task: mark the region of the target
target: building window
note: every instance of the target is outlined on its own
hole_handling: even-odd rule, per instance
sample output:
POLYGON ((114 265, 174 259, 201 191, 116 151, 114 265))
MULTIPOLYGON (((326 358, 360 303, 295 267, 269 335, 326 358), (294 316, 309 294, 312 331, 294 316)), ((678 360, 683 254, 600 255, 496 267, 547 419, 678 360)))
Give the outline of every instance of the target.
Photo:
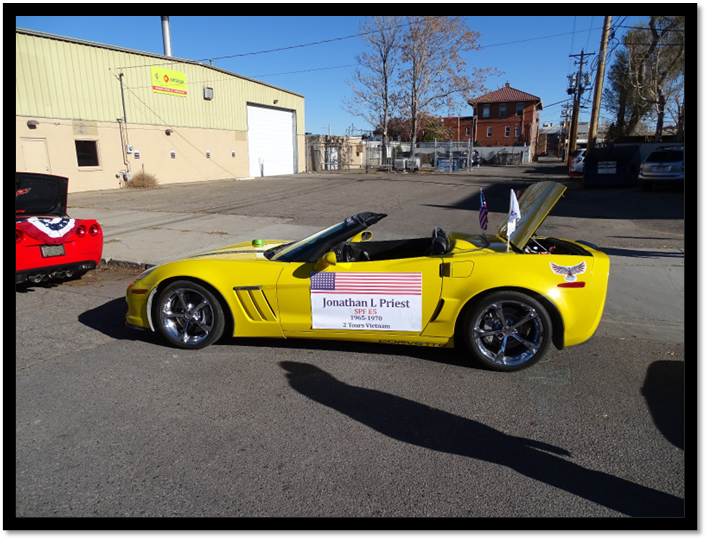
POLYGON ((492 137, 492 127, 487 127, 487 138, 488 138, 492 137))
POLYGON ((515 136, 516 138, 520 138, 521 134, 521 127, 519 126, 515 126, 515 136))
POLYGON ((499 105, 499 118, 505 118, 506 116, 506 104, 504 103, 499 105))
POLYGON ((465 135, 468 136, 470 135, 470 127, 466 127, 465 130, 465 135))
POLYGON ((483 105, 482 112, 482 117, 484 118, 488 118, 490 115, 490 105, 483 105))
POLYGON ((504 138, 505 136, 506 138, 510 137, 510 126, 505 126, 504 138))
POLYGON ((83 140, 76 140, 75 142, 78 166, 81 167, 95 167, 99 166, 97 141, 83 140))
POLYGON ((516 116, 522 116, 523 114, 524 107, 524 103, 517 103, 516 110, 516 116))

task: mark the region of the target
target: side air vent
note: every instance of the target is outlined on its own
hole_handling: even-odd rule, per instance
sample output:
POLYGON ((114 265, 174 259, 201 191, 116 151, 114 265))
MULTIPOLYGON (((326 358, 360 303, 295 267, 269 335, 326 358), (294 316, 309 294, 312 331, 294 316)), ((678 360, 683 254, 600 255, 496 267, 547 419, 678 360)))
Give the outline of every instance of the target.
POLYGON ((275 322, 277 318, 262 290, 260 286, 247 286, 243 287, 234 287, 233 289, 236 296, 247 317, 254 322, 275 322))

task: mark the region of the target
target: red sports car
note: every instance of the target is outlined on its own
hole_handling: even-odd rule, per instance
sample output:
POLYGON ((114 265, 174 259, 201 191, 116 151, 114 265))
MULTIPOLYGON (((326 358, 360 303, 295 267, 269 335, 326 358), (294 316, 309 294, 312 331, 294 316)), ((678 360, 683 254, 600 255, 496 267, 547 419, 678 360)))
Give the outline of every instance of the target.
POLYGON ((16 172, 16 284, 27 282, 39 283, 54 278, 62 279, 81 275, 97 267, 101 259, 103 246, 103 233, 97 221, 93 220, 72 219, 67 215, 68 179, 64 177, 36 173, 16 172))

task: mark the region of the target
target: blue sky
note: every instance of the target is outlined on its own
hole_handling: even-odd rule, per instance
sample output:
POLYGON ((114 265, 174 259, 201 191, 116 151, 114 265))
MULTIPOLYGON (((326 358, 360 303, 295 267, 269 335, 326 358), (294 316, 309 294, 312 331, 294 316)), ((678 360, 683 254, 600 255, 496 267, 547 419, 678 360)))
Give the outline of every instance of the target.
MULTIPOLYGON (((348 128, 368 130, 372 128, 360 117, 353 117, 343 110, 342 103, 352 92, 346 83, 354 68, 355 55, 365 50, 365 43, 358 37, 360 17, 252 17, 170 16, 173 57, 195 60, 213 59, 218 67, 305 95, 305 128, 307 132, 320 133, 345 134, 348 128), (262 52, 287 47, 293 48, 275 52, 262 52)), ((493 91, 508 81, 513 88, 541 97, 545 108, 541 113, 541 122, 558 124, 561 117, 562 103, 567 100, 567 75, 579 70, 570 54, 595 53, 590 62, 598 57, 604 14, 595 16, 536 16, 493 16, 467 17, 469 28, 481 34, 480 43, 485 49, 465 54, 467 67, 495 67, 504 74, 487 80, 487 87, 493 91)), ((160 16, 58 17, 16 17, 16 26, 23 28, 164 55, 160 16)), ((612 16, 612 26, 621 23, 616 35, 620 38, 628 27, 648 20, 647 16, 612 16)), ((462 116, 472 114, 472 109, 466 106, 457 112, 462 116)), ((581 112, 580 121, 589 121, 589 110, 581 112)), ((591 101, 591 92, 584 95, 591 101)), ((437 111, 443 116, 449 111, 437 111)))

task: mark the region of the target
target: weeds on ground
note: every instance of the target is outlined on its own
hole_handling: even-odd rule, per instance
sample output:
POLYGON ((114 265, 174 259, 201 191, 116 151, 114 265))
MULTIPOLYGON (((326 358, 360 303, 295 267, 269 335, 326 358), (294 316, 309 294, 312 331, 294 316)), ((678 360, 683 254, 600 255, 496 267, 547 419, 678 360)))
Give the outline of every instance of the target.
POLYGON ((143 170, 138 172, 133 175, 131 179, 127 183, 125 187, 135 189, 153 189, 159 187, 159 182, 156 176, 152 173, 148 173, 143 170))

